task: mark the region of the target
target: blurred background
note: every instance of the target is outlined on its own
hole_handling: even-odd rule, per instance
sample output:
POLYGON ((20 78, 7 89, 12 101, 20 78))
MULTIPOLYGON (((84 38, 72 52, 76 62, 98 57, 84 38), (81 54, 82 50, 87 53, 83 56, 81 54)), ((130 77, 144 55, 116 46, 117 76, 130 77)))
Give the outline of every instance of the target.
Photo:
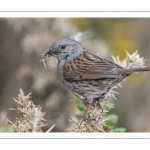
MULTIPOLYGON (((53 130, 55 132, 66 132, 66 129, 71 128, 71 123, 67 120, 77 112, 78 111, 74 103, 74 95, 60 83, 56 72, 57 60, 51 57, 46 60, 49 71, 45 72, 43 65, 39 60, 40 56, 47 47, 57 40, 63 38, 73 38, 78 41, 88 50, 102 57, 113 61, 112 56, 119 56, 122 61, 125 57, 125 50, 132 54, 136 49, 141 57, 147 58, 146 66, 150 66, 150 19, 146 18, 129 18, 131 19, 123 18, 1 18, 0 21, 0 126, 4 126, 4 121, 7 117, 11 120, 17 116, 16 112, 8 110, 10 108, 16 107, 12 98, 14 98, 18 95, 20 87, 26 94, 32 92, 31 98, 36 106, 40 105, 42 107, 42 111, 46 112, 45 118, 48 125, 42 130, 44 131, 54 124, 57 124, 53 130)), ((110 111, 119 117, 117 126, 126 128, 128 132, 150 132, 150 72, 146 73, 134 74, 129 77, 126 81, 122 83, 122 88, 116 89, 120 94, 115 96, 118 98, 115 101, 115 108, 110 111)))

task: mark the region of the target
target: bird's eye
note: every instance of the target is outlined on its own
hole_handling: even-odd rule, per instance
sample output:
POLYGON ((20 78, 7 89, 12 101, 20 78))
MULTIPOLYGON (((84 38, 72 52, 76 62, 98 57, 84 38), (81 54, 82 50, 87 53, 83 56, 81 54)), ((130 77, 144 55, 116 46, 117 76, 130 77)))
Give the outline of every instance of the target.
POLYGON ((61 48, 64 49, 66 48, 66 45, 61 45, 61 48))

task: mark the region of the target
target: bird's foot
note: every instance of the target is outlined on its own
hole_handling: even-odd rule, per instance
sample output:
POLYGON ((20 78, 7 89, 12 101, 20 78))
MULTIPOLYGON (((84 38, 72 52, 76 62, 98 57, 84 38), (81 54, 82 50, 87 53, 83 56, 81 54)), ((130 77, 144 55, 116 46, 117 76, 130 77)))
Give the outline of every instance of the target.
POLYGON ((98 105, 101 110, 102 110, 101 113, 105 112, 104 111, 103 107, 100 105, 100 102, 99 105, 98 105))
MULTIPOLYGON (((94 103, 98 106, 100 106, 98 107, 102 110, 101 113, 103 113, 103 108, 101 104, 100 103, 100 97, 94 99, 94 103)), ((104 92, 103 97, 105 94, 104 92)))
POLYGON ((85 121, 90 121, 88 122, 93 121, 97 121, 93 118, 89 118, 85 116, 81 119, 81 120, 79 124, 79 130, 81 126, 84 121, 87 122, 85 121))
POLYGON ((93 118, 89 118, 85 116, 84 116, 82 120, 85 121, 91 121, 96 119, 93 118))

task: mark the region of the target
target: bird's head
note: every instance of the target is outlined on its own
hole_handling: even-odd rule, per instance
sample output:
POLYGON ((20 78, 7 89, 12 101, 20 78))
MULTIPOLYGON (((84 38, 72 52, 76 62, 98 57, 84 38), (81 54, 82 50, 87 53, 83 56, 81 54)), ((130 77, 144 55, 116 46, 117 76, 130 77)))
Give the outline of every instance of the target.
POLYGON ((74 40, 68 39, 60 39, 62 40, 58 40, 51 45, 44 53, 43 56, 45 56, 45 57, 50 55, 56 57, 59 61, 60 62, 62 61, 67 62, 72 60, 79 55, 84 51, 86 50, 82 47, 82 45, 81 44, 74 40))

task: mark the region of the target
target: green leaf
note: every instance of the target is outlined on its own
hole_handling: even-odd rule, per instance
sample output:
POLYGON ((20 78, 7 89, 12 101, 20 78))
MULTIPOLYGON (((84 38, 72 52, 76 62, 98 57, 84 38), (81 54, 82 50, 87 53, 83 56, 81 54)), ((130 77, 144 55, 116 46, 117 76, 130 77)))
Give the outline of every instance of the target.
POLYGON ((80 111, 83 111, 84 110, 84 106, 82 104, 78 104, 77 107, 80 111))
POLYGON ((83 114, 75 114, 75 116, 79 119, 83 118, 83 114))
POLYGON ((80 99, 76 97, 75 97, 74 101, 77 107, 80 111, 83 111, 84 107, 84 106, 80 99))
POLYGON ((109 104, 105 106, 105 110, 106 110, 110 111, 113 107, 114 108, 115 103, 114 105, 114 103, 109 103, 109 104))
POLYGON ((111 129, 110 132, 125 132, 126 130, 126 128, 121 127, 119 128, 111 129))
POLYGON ((0 128, 0 132, 15 132, 15 129, 14 128, 10 126, 10 127, 5 128, 4 126, 4 128, 0 128))
POLYGON ((109 119, 105 121, 105 123, 108 127, 109 128, 111 129, 117 124, 118 120, 118 116, 114 115, 115 114, 111 114, 107 116, 106 119, 109 119))
POLYGON ((74 100, 75 104, 80 104, 81 102, 81 100, 77 97, 75 97, 74 100))

